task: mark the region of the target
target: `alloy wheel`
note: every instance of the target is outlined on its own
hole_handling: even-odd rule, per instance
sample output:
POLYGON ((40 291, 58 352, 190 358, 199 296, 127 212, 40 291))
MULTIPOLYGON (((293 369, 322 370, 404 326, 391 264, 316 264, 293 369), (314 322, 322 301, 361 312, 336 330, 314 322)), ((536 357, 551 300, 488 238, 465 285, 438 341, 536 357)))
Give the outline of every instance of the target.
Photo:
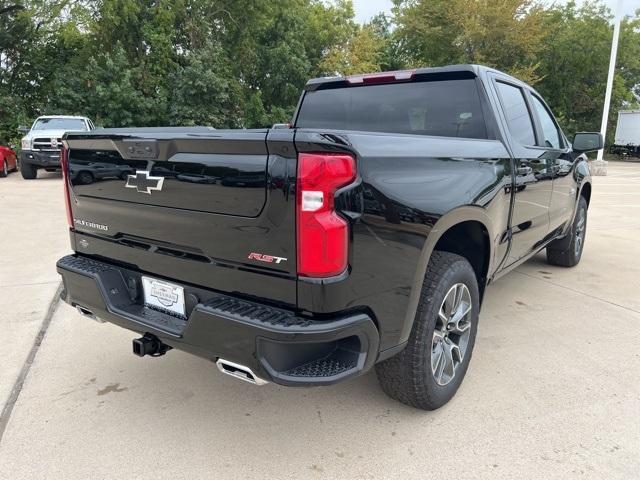
POLYGON ((448 384, 454 379, 457 369, 465 357, 469 340, 473 305, 468 287, 462 283, 457 283, 449 289, 440 307, 433 336, 431 350, 431 368, 434 379, 438 385, 444 386, 448 384))
POLYGON ((578 213, 578 217, 575 230, 575 255, 577 256, 581 255, 582 250, 584 242, 586 231, 586 216, 585 211, 582 207, 578 213))

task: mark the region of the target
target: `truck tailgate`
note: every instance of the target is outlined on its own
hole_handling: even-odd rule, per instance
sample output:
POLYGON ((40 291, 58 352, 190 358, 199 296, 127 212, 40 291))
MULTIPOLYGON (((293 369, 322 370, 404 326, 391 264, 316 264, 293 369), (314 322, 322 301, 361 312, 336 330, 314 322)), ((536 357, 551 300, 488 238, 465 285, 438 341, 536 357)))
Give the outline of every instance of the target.
POLYGON ((195 128, 191 130, 154 129, 100 130, 87 134, 71 134, 66 139, 74 230, 72 238, 79 253, 120 261, 156 276, 178 280, 210 289, 266 298, 292 305, 296 304, 295 203, 288 190, 295 177, 296 160, 291 132, 269 132, 265 130, 245 130, 225 131, 195 128), (269 256, 281 258, 278 262, 261 261, 269 256))

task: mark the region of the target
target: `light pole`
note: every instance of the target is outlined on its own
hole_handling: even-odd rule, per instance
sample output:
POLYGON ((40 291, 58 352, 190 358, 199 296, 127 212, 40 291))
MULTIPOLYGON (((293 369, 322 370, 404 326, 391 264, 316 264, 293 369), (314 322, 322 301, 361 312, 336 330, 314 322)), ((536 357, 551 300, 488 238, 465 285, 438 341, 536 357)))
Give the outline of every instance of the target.
MULTIPOLYGON (((601 129, 601 134, 605 140, 606 134, 614 78, 619 37, 624 0, 618 0, 616 10, 614 13, 614 28, 609 67, 605 95, 605 99, 602 118, 601 129)), ((593 170, 594 175, 607 175, 607 165, 603 158, 604 150, 599 150, 597 154, 597 158, 593 165, 595 167, 593 170)))

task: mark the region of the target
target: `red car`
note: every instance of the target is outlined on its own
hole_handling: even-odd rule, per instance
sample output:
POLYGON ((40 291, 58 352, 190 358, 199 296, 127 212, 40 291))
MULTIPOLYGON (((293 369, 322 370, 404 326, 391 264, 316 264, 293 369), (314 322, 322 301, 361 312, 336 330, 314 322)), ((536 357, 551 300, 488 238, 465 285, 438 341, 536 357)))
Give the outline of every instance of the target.
POLYGON ((0 177, 6 177, 10 171, 17 171, 17 158, 16 154, 4 141, 0 139, 0 177))

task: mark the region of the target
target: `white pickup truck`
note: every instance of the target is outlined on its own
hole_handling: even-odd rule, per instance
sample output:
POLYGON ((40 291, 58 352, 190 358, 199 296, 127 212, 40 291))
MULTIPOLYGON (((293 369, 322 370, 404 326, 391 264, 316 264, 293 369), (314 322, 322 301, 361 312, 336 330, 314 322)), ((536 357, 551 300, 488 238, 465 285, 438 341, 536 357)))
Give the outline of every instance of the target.
POLYGON ((43 116, 36 118, 30 130, 23 126, 19 130, 26 133, 21 142, 20 163, 21 173, 24 179, 36 179, 39 167, 48 171, 55 171, 60 169, 60 151, 62 144, 61 138, 65 133, 74 131, 85 132, 95 129, 93 122, 88 117, 55 115, 57 116, 43 116))

